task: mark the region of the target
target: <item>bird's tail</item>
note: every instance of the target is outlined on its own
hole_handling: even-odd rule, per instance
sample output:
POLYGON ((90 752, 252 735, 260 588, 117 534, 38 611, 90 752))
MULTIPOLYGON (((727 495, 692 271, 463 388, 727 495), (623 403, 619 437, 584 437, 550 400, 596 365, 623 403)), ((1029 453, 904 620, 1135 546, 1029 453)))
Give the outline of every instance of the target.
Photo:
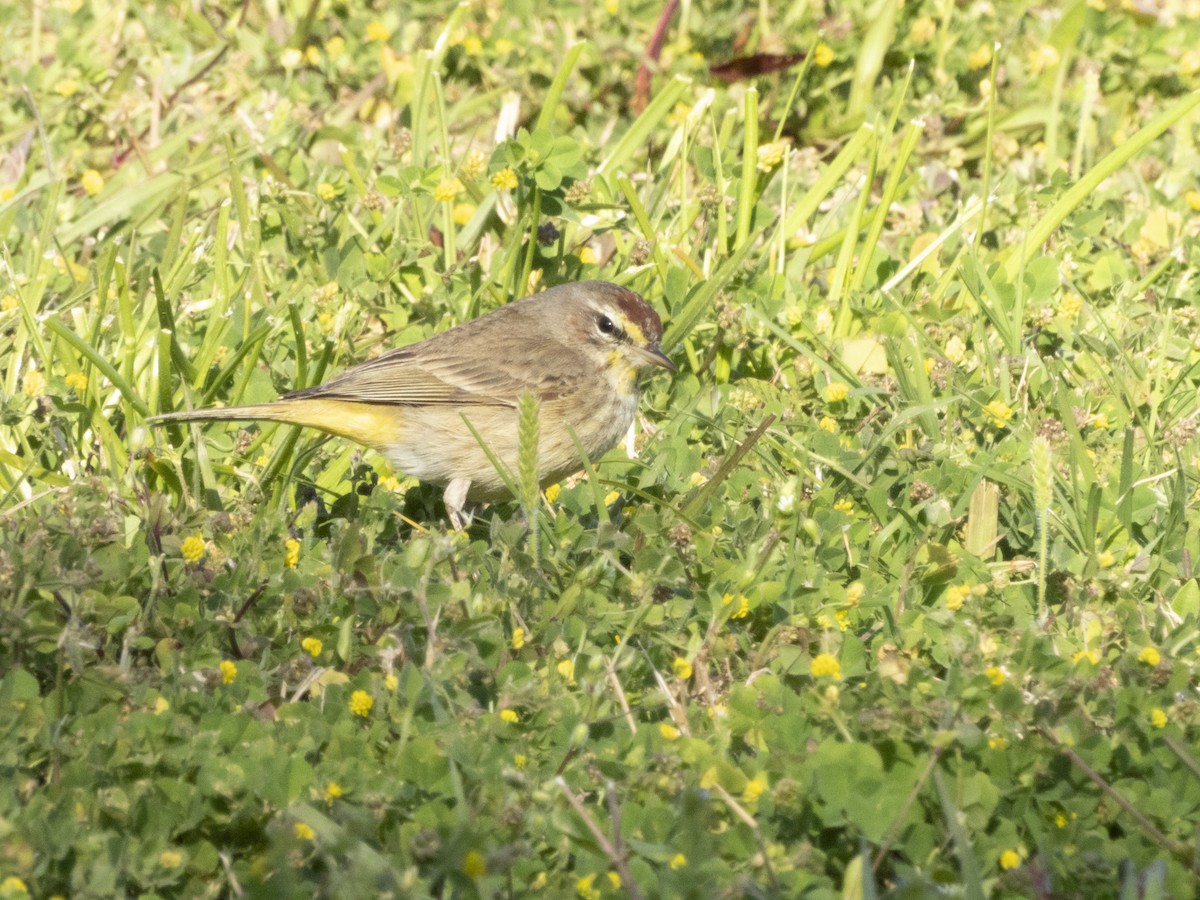
POLYGON ((370 447, 386 448, 397 441, 404 428, 403 414, 400 407, 317 397, 296 397, 265 404, 175 412, 158 415, 147 420, 150 425, 161 425, 174 422, 239 421, 267 420, 313 428, 332 434, 349 438, 370 447))

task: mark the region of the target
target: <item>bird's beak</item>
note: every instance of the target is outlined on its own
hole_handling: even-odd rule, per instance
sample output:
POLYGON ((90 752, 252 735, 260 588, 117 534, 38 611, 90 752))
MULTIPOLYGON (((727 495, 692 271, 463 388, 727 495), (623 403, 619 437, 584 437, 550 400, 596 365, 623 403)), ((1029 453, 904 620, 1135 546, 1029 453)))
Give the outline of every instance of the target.
POLYGON ((639 350, 643 364, 649 366, 657 366, 672 371, 676 371, 676 366, 673 362, 660 348, 657 344, 652 344, 639 350))

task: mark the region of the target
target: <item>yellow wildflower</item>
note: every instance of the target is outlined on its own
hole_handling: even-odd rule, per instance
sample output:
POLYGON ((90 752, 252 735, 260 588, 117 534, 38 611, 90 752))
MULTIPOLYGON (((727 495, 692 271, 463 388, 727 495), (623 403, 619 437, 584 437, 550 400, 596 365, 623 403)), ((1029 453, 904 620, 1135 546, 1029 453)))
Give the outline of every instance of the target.
POLYGON ((516 173, 510 166, 494 174, 491 180, 492 185, 496 190, 503 191, 513 191, 518 185, 518 179, 516 173))
POLYGON ((687 864, 687 857, 682 853, 676 853, 669 861, 669 867, 673 870, 677 870, 686 866, 687 864))
POLYGON ((183 862, 183 856, 179 852, 172 850, 163 850, 159 856, 159 865, 163 868, 171 869, 180 867, 183 862))
POLYGON ((376 20, 368 24, 365 31, 365 39, 369 42, 387 42, 390 38, 390 31, 387 25, 380 21, 376 20))
POLYGON ((81 372, 75 372, 68 374, 65 378, 65 382, 67 386, 77 391, 82 391, 86 389, 88 384, 88 377, 81 372))
POLYGON ((521 627, 513 628, 511 642, 514 650, 520 650, 525 644, 525 629, 521 627))
POLYGON ((1059 829, 1065 828, 1068 823, 1067 817, 1061 812, 1060 812, 1055 815, 1054 823, 1059 829))
POLYGON ((546 487, 544 492, 547 502, 553 504, 559 496, 561 491, 561 485, 557 482, 546 487))
POLYGON ((70 98, 76 94, 78 90, 78 84, 76 80, 72 78, 64 78, 56 82, 53 88, 54 92, 66 98, 70 98))
POLYGON ((993 736, 988 739, 988 748, 997 751, 1006 749, 1008 745, 1007 739, 1001 736, 993 736))
POLYGON ((154 715, 161 715, 170 710, 170 702, 165 698, 161 696, 156 698, 154 705, 154 715))
POLYGON ((849 626, 849 609, 841 609, 834 612, 834 616, 838 629, 843 632, 847 631, 849 626))
POLYGON ((1098 665, 1100 661, 1100 656, 1098 652, 1094 650, 1081 650, 1072 655, 1072 663, 1077 664, 1082 661, 1086 661, 1093 665, 1098 665))
POLYGON ((200 560, 203 556, 205 552, 205 541, 198 535, 191 535, 183 540, 181 544, 180 551, 183 558, 187 563, 194 563, 200 560))
POLYGON ((848 514, 852 513, 854 509, 853 502, 847 498, 841 498, 834 503, 834 510, 848 514))
POLYGON ((500 711, 499 715, 502 721, 511 724, 516 724, 519 720, 519 715, 514 709, 504 709, 500 711))
POLYGON ((1076 294, 1065 294, 1059 304, 1057 314, 1061 317, 1069 319, 1076 317, 1082 310, 1083 304, 1082 299, 1076 294))
POLYGON ((616 502, 620 497, 620 493, 615 490, 611 490, 605 497, 603 501, 605 506, 609 506, 616 502))
POLYGON ((1001 853, 999 860, 1000 867, 1005 870, 1010 870, 1017 867, 1021 860, 1020 855, 1016 850, 1009 849, 1001 853))
POLYGON ((0 897, 9 898, 29 894, 28 888, 24 881, 18 877, 14 876, 9 876, 0 881, 0 897))
POLYGON ((45 394, 46 388, 46 381, 44 376, 38 371, 34 370, 27 373, 22 380, 22 390, 30 398, 36 398, 45 394))
POLYGON ((440 202, 450 202, 454 201, 456 197, 464 191, 465 187, 459 178, 455 177, 446 179, 439 183, 434 192, 434 199, 440 202))
POLYGON ((81 177, 80 183, 84 191, 90 196, 94 196, 100 193, 104 187, 104 180, 101 174, 95 169, 87 169, 81 177))
POLYGON ((1200 50, 1191 49, 1184 52, 1180 58, 1179 65, 1179 69, 1180 73, 1183 77, 1188 78, 1200 73, 1200 50))
POLYGON ((660 734, 666 741, 676 741, 680 736, 680 731, 670 723, 662 722, 659 727, 660 734))
POLYGON ((951 611, 957 611, 962 607, 966 598, 971 595, 971 586, 964 584, 950 586, 946 592, 946 607, 951 611))
POLYGON ((1061 58, 1057 49, 1050 45, 1044 45, 1029 52, 1027 60, 1030 71, 1037 74, 1057 66, 1061 58))
POLYGON ((1097 564, 1102 568, 1110 568, 1116 563, 1116 556, 1110 551, 1101 551, 1097 556, 1097 564))
POLYGON ((787 143, 783 141, 776 141, 759 146, 757 152, 757 169, 764 173, 772 171, 784 161, 787 153, 787 143))
POLYGON ((477 56, 481 54, 483 50, 483 45, 481 40, 478 36, 470 35, 463 40, 462 46, 465 53, 469 56, 477 56))
POLYGON ((285 540, 285 552, 284 567, 290 569, 294 569, 299 561, 301 542, 292 538, 285 540))
POLYGON ((599 260, 595 251, 589 246, 585 244, 578 250, 576 255, 583 265, 595 265, 599 260))
POLYGON ((1191 209, 1194 211, 1200 212, 1200 190, 1190 190, 1184 193, 1185 200, 1191 209))
POLYGON ((978 48, 970 53, 967 58, 967 64, 970 69, 975 70, 980 69, 990 64, 992 57, 992 49, 990 45, 986 44, 981 44, 978 48))
POLYGON ((985 670, 984 674, 993 686, 999 687, 1005 683, 1007 676, 1003 669, 995 666, 990 666, 985 670))
POLYGON ((335 198, 338 194, 337 188, 333 185, 327 182, 321 182, 317 187, 316 192, 319 198, 327 202, 335 198))
MULTIPOLYGON (((731 614, 731 618, 745 618, 749 612, 749 599, 744 595, 737 595, 738 608, 731 614)), ((734 595, 727 593, 722 596, 722 605, 730 605, 734 600, 734 595)))
POLYGON ((229 660, 222 660, 218 667, 224 684, 232 684, 236 679, 238 672, 236 664, 229 660))
POLYGON ((829 416, 823 416, 818 422, 818 427, 830 433, 837 433, 839 429, 839 425, 835 419, 829 416))
POLYGON ((835 680, 841 680, 841 669, 840 664, 836 657, 828 653, 820 653, 812 659, 810 670, 813 677, 829 677, 835 680))
POLYGON ((848 397, 849 391, 849 387, 845 383, 839 382, 831 382, 824 387, 822 394, 825 401, 832 404, 842 402, 848 397))
POLYGON ((983 410, 986 420, 995 428, 999 429, 1006 428, 1013 416, 1013 410, 1005 402, 998 400, 993 400, 984 406, 983 410))
POLYGON ((835 54, 832 48, 824 42, 819 42, 814 51, 813 61, 819 67, 827 67, 835 60, 835 54))
POLYGON ((394 673, 389 673, 385 676, 384 681, 385 689, 391 692, 396 691, 399 683, 398 678, 394 673))
POLYGON ((324 645, 320 639, 313 637, 306 637, 301 642, 301 646, 304 651, 314 658, 320 656, 324 645))
POLYGON ((614 871, 610 871, 605 874, 613 891, 619 890, 621 886, 621 882, 619 874, 614 871))
POLYGON ((9 311, 17 309, 19 305, 18 299, 14 296, 10 294, 7 294, 0 298, 0 311, 9 311))
POLYGON ((1138 656, 1138 660, 1151 667, 1157 667, 1161 661, 1161 655, 1156 648, 1149 646, 1142 649, 1138 656))
POLYGON ((1151 709, 1150 717, 1151 723, 1155 728, 1162 729, 1168 724, 1168 717, 1165 711, 1158 707, 1151 709))
POLYGON ((514 754, 513 761, 515 767, 519 770, 525 769, 527 762, 527 758, 525 754, 521 753, 514 754))
POLYGON ((326 787, 324 794, 325 801, 329 803, 343 795, 343 790, 337 782, 329 782, 326 787))
POLYGON ((357 690, 352 693, 349 703, 349 707, 352 714, 362 717, 368 717, 374 705, 374 699, 366 690, 357 690))
POLYGON ((865 591, 865 585, 860 581, 855 581, 846 587, 845 598, 846 605, 851 608, 858 606, 865 591))
POLYGON ((312 66, 316 66, 320 64, 321 60, 321 53, 320 49, 313 45, 307 45, 304 51, 304 58, 307 63, 312 66))
POLYGON ((282 67, 289 70, 297 68, 303 61, 303 56, 300 50, 293 47, 288 47, 280 54, 280 63, 282 67))
POLYGON ((462 866, 462 871, 468 877, 474 879, 480 878, 487 874, 487 861, 485 856, 477 850, 469 850, 465 856, 462 866))
POLYGON ((765 773, 760 773, 747 783, 742 793, 743 800, 748 803, 755 803, 769 787, 769 781, 765 773))
POLYGON ((687 680, 692 676, 693 672, 692 665, 687 659, 680 657, 675 657, 672 664, 675 675, 682 680, 687 680))
POLYGON ((470 221, 476 212, 476 205, 469 203, 456 203, 452 209, 452 220, 457 225, 464 225, 470 221))
POLYGON ((324 47, 325 52, 329 59, 333 60, 340 56, 344 51, 345 47, 345 39, 339 35, 335 35, 326 41, 324 47))
POLYGON ((936 24, 932 18, 928 16, 921 16, 913 22, 909 32, 909 37, 915 44, 925 44, 930 42, 936 34, 937 28, 936 24))
POLYGON ((297 822, 294 826, 293 831, 296 838, 300 840, 309 841, 313 840, 315 836, 313 829, 305 823, 301 822, 297 822))
POLYGON ((592 886, 596 876, 593 872, 581 878, 576 883, 576 892, 584 900, 600 900, 601 894, 600 890, 592 886))
POLYGON ((574 662, 569 659, 563 659, 556 665, 556 670, 563 679, 569 682, 574 682, 574 662))
POLYGON ((497 55, 502 57, 506 56, 512 52, 514 48, 513 42, 507 38, 502 38, 495 40, 494 49, 497 55))

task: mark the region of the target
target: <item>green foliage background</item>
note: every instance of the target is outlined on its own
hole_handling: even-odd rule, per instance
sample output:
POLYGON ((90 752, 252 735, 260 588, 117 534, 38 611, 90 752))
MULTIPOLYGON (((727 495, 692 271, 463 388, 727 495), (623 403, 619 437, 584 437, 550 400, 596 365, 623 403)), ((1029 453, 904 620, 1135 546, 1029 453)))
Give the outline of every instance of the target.
POLYGON ((1196 889, 1200 809, 1197 489, 1200 7, 1195 2, 1034 4, 680 4, 658 59, 638 74, 662 7, 623 0, 552 10, 545 4, 140 3, 67 1, 0 7, 6 42, 0 144, 0 896, 290 896, 1190 896, 1196 889), (153 411, 269 400, 382 350, 426 337, 538 287, 583 278, 619 280, 661 310, 679 373, 646 384, 636 460, 618 450, 523 513, 516 502, 483 509, 467 535, 448 533, 436 497, 359 447, 280 427, 145 428, 153 411), (732 58, 797 52, 808 57, 776 72, 727 83, 708 69, 732 58))

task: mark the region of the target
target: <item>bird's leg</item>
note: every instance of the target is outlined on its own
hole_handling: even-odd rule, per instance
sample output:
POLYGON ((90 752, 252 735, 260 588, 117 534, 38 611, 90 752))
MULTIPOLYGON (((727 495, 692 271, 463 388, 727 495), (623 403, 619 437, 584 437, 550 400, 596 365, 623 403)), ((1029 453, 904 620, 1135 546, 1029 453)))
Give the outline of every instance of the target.
POLYGON ((444 503, 453 528, 457 531, 463 531, 470 522, 471 516, 463 511, 471 482, 468 478, 456 478, 449 482, 445 489, 443 496, 444 503))

